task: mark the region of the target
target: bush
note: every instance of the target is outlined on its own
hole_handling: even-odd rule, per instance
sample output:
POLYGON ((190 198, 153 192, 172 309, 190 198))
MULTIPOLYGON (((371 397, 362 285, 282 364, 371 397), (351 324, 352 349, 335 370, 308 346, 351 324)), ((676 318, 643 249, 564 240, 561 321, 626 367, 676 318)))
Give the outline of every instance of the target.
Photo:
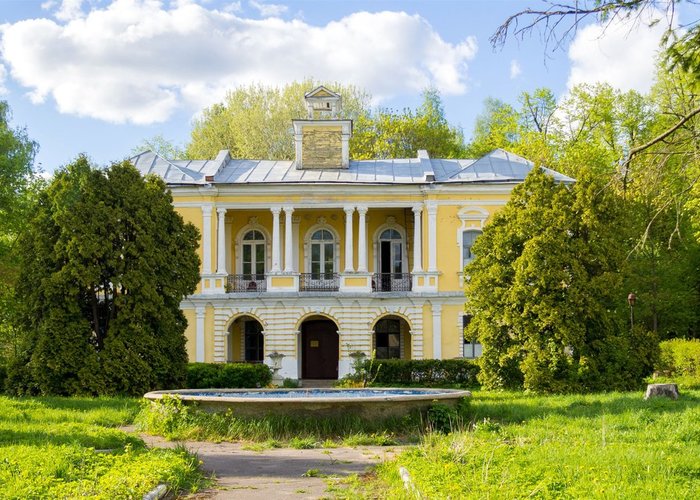
POLYGON ((369 379, 373 381, 374 385, 414 385, 419 384, 425 386, 458 385, 468 387, 478 386, 477 379, 479 368, 473 361, 464 359, 432 360, 410 360, 393 359, 389 360, 366 360, 360 363, 361 370, 366 371, 369 379))
POLYGON ((192 363, 188 365, 187 374, 187 387, 192 389, 209 388, 254 388, 263 387, 271 383, 272 375, 271 371, 267 365, 263 364, 229 363, 192 363))
POLYGON ((700 340, 694 339, 690 340, 682 339, 672 339, 660 343, 660 359, 656 367, 656 371, 669 375, 674 375, 696 377, 700 377, 700 340))

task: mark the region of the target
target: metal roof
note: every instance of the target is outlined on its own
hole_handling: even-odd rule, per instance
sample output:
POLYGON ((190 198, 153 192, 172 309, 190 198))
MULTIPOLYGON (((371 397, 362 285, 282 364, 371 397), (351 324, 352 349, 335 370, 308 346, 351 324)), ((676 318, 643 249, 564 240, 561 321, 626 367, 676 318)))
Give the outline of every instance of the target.
MULTIPOLYGON (((254 160, 231 159, 226 151, 221 151, 215 160, 167 160, 149 150, 130 159, 143 175, 156 174, 172 185, 243 184, 337 183, 342 184, 393 184, 404 185, 434 183, 452 184, 522 182, 535 165, 530 161, 501 149, 497 149, 478 159, 432 159, 423 151, 419 152, 418 158, 351 161, 348 169, 297 169, 294 161, 254 160)), ((574 179, 544 167, 546 172, 560 182, 571 183, 574 179)))

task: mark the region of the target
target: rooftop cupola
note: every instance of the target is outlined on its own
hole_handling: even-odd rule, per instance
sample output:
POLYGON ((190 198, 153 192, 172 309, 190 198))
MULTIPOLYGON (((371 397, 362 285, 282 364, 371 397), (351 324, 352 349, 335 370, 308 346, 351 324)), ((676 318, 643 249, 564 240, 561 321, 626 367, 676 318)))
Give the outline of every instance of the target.
POLYGON ((349 140, 352 133, 352 120, 338 119, 342 106, 342 97, 322 85, 305 94, 304 98, 309 118, 293 120, 295 139, 296 168, 301 169, 343 169, 349 167, 349 140))

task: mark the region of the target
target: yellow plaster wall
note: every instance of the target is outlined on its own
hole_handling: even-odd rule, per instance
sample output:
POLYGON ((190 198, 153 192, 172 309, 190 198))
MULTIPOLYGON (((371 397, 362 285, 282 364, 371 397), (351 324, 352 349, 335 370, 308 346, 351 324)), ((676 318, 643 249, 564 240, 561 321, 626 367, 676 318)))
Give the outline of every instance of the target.
POLYGON ((446 359, 461 357, 463 353, 463 339, 461 329, 460 314, 463 310, 463 305, 443 305, 441 315, 442 337, 442 356, 446 359))
POLYGON ((439 291, 456 291, 460 289, 458 273, 461 269, 461 262, 460 247, 458 244, 457 236, 461 223, 457 215, 459 207, 455 206, 445 206, 443 205, 438 207, 437 220, 437 268, 442 271, 439 280, 438 287, 439 291))
POLYGON ((207 305, 205 311, 205 330, 204 328, 205 336, 205 362, 214 362, 214 309, 212 305, 207 305))
POLYGON ((196 362, 196 318, 195 311, 191 309, 185 309, 183 312, 187 322, 187 326, 185 330, 186 344, 186 349, 189 362, 196 362))

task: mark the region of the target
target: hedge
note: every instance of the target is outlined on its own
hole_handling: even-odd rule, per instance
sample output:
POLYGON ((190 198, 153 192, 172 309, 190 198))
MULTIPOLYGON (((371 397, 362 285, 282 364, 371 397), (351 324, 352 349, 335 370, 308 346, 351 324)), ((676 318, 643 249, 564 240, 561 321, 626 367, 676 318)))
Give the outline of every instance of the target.
POLYGON ((700 340, 696 339, 689 340, 683 339, 671 339, 660 343, 660 360, 658 365, 656 371, 664 374, 696 377, 700 377, 700 340))
POLYGON ((380 360, 363 360, 362 370, 368 373, 368 378, 376 385, 417 385, 430 386, 457 385, 471 387, 478 386, 477 377, 480 368, 474 361, 465 359, 429 360, 404 360, 400 359, 380 360))
POLYGON ((187 387, 192 389, 209 388, 255 388, 267 386, 271 382, 272 376, 270 368, 266 364, 234 363, 189 363, 187 371, 187 387))

